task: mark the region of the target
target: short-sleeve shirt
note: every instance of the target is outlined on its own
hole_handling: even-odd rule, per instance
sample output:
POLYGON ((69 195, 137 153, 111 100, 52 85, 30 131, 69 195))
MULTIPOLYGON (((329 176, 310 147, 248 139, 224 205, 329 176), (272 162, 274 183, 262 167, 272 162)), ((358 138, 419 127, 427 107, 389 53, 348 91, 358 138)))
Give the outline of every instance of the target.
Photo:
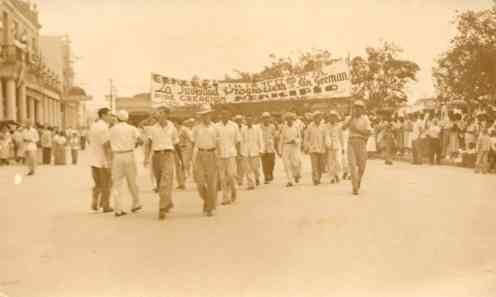
POLYGON ((108 168, 104 147, 106 143, 110 140, 110 136, 108 124, 102 120, 99 120, 91 126, 88 136, 89 138, 90 166, 100 168, 108 168))
POLYGON ((171 121, 167 121, 167 125, 163 127, 158 123, 152 126, 148 129, 149 137, 152 142, 152 150, 155 151, 169 150, 173 150, 175 145, 179 144, 179 138, 177 130, 175 126, 171 121))
POLYGON ((217 145, 218 136, 218 132, 214 124, 211 124, 207 126, 202 123, 194 128, 193 133, 193 141, 196 147, 200 149, 215 149, 217 145))
POLYGON ((130 125, 124 122, 122 122, 113 126, 110 130, 110 141, 111 147, 113 152, 122 152, 135 150, 134 149, 139 136, 139 133, 136 127, 130 125))

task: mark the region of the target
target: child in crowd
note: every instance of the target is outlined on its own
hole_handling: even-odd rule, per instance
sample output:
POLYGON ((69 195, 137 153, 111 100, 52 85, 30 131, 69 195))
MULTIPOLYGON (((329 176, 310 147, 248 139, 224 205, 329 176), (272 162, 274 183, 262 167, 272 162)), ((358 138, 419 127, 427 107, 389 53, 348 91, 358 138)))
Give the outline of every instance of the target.
POLYGON ((477 157, 475 173, 482 173, 484 174, 487 173, 488 167, 488 157, 491 146, 491 139, 488 133, 488 129, 484 128, 481 133, 477 142, 477 157))

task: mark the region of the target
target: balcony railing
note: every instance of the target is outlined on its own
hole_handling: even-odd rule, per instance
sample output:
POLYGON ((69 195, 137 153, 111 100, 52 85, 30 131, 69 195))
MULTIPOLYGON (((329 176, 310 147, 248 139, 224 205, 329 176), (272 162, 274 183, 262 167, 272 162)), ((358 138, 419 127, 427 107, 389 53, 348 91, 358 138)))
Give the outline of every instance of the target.
POLYGON ((20 48, 15 45, 1 45, 0 50, 0 61, 2 64, 5 63, 9 64, 22 63, 26 61, 27 53, 26 51, 20 48))

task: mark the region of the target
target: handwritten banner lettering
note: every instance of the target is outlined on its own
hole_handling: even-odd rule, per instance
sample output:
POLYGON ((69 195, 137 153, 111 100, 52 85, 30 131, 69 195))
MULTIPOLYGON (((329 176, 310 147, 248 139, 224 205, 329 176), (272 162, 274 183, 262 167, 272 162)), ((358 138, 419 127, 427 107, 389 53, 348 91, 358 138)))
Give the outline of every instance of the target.
POLYGON ((251 102, 258 102, 276 100, 329 98, 346 97, 351 96, 351 79, 348 66, 345 62, 340 62, 324 67, 322 71, 306 73, 250 83, 219 82, 210 80, 196 81, 185 81, 156 74, 152 74, 151 81, 151 92, 152 106, 156 107, 163 106, 186 106, 190 105, 236 103, 251 102))

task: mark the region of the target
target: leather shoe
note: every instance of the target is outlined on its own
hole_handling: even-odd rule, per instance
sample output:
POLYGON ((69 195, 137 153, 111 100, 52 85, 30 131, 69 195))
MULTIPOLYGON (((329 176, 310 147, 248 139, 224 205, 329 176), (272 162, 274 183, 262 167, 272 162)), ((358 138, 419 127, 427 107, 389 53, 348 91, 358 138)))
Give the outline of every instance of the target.
POLYGON ((140 205, 141 206, 139 206, 132 208, 131 212, 132 211, 134 213, 142 209, 144 207, 140 205))
POLYGON ((103 209, 103 213, 107 213, 112 212, 115 210, 112 208, 105 208, 107 209, 103 209))
POLYGON ((120 217, 126 215, 127 215, 127 213, 122 211, 123 212, 117 213, 115 213, 116 218, 117 217, 120 217))

